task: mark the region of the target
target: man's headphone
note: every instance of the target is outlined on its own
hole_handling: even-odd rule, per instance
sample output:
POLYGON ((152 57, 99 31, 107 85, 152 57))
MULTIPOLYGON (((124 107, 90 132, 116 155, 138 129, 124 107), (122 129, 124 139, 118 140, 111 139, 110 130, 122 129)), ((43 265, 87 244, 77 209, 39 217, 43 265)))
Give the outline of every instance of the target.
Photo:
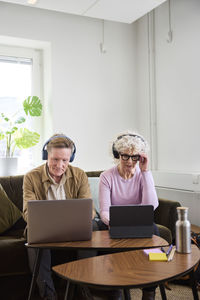
POLYGON ((135 134, 124 134, 119 136, 118 136, 116 141, 113 143, 112 147, 112 151, 114 158, 119 159, 119 152, 116 150, 115 145, 116 142, 125 136, 130 136, 137 137, 141 139, 141 141, 145 143, 144 139, 140 136, 135 134))
POLYGON ((55 136, 54 136, 47 140, 47 141, 44 145, 42 151, 42 158, 43 160, 47 160, 48 158, 48 153, 46 149, 45 148, 48 143, 53 140, 57 138, 64 138, 72 142, 73 144, 73 150, 70 158, 70 162, 72 162, 73 161, 75 157, 76 149, 75 145, 70 138, 64 135, 57 135, 55 136))

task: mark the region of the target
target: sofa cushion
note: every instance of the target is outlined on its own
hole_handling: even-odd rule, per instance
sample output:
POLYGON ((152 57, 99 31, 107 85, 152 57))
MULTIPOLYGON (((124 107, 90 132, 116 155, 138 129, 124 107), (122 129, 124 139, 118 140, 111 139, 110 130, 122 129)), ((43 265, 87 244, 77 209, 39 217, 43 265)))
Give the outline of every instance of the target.
POLYGON ((0 183, 0 234, 4 232, 14 225, 21 216, 21 212, 20 211, 8 197, 0 183))
POLYGON ((0 236, 0 255, 1 259, 0 270, 0 277, 3 276, 7 276, 19 274, 26 274, 30 273, 28 263, 27 250, 25 246, 26 241, 24 238, 20 238, 10 237, 0 236))
POLYGON ((23 209, 23 175, 18 175, 16 176, 8 176, 0 177, 0 183, 4 189, 6 193, 9 198, 20 210, 21 212, 23 209))
POLYGON ((1 236, 7 236, 19 238, 24 237, 24 231, 27 224, 24 220, 22 216, 20 219, 18 219, 16 223, 11 227, 3 233, 2 232, 1 236))
POLYGON ((94 205, 97 212, 99 213, 99 202, 98 198, 99 188, 99 177, 88 177, 89 185, 90 183, 90 188, 92 196, 93 202, 94 200, 94 205))

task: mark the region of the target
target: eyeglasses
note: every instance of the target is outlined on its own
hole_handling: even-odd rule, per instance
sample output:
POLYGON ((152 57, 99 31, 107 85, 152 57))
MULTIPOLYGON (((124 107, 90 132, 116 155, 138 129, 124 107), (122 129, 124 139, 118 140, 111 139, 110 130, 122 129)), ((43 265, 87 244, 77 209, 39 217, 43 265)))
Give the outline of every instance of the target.
POLYGON ((128 161, 130 157, 132 160, 133 161, 139 161, 140 159, 140 155, 136 154, 138 155, 132 155, 124 154, 120 154, 121 157, 123 161, 128 161))

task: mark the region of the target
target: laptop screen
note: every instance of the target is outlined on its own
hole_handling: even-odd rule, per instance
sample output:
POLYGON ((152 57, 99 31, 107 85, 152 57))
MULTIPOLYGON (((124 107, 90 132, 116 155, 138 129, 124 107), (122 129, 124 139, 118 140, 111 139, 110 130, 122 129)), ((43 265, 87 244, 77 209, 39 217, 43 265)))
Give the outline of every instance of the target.
POLYGON ((153 206, 151 205, 124 205, 119 206, 115 205, 114 206, 110 206, 110 226, 132 226, 130 225, 139 226, 143 226, 152 225, 153 223, 153 216, 154 218, 153 211, 153 206))
POLYGON ((111 238, 139 238, 152 237, 153 231, 153 219, 154 215, 153 210, 153 205, 129 205, 123 206, 110 206, 110 223, 109 232, 111 238))
POLYGON ((92 215, 93 203, 92 199, 69 199, 65 200, 36 200, 28 201, 28 233, 27 237, 28 239, 28 243, 41 243, 73 241, 90 240, 92 233, 92 215))

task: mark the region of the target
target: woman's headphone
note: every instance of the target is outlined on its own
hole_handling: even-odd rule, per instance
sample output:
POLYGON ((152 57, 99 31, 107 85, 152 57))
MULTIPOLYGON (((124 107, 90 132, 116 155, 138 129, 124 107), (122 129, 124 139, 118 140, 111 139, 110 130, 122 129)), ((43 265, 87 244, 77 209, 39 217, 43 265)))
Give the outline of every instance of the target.
POLYGON ((119 159, 119 152, 116 150, 115 145, 116 142, 125 136, 131 136, 140 138, 142 141, 143 142, 145 143, 145 141, 141 136, 134 134, 124 134, 119 136, 118 136, 116 141, 113 143, 112 147, 112 151, 114 158, 119 159))
POLYGON ((57 138, 64 138, 72 142, 73 144, 73 150, 70 158, 70 162, 72 162, 73 161, 75 157, 76 149, 75 145, 70 138, 64 135, 57 135, 55 136, 54 136, 47 140, 47 141, 44 145, 42 151, 42 158, 43 160, 47 160, 48 158, 48 153, 46 149, 45 148, 48 143, 53 140, 57 138))

